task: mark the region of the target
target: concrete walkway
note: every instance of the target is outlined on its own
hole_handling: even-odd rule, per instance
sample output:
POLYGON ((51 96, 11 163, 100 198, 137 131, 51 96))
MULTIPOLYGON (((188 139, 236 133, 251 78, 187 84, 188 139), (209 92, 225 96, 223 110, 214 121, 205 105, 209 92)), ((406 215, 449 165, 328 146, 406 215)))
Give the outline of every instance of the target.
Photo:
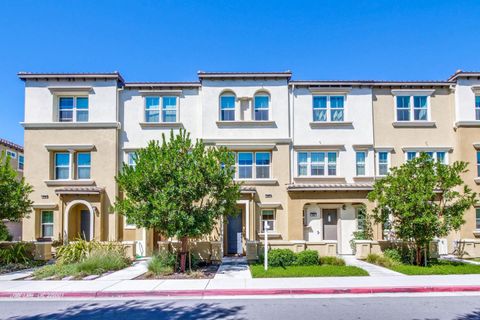
POLYGON ((151 259, 146 259, 137 261, 131 266, 127 268, 111 273, 105 276, 99 277, 93 281, 110 281, 127 280, 131 280, 136 278, 140 276, 148 271, 148 263, 151 259))
POLYGON ((476 265, 480 265, 480 262, 466 259, 461 259, 451 255, 446 255, 448 256, 442 256, 441 259, 448 260, 450 261, 464 263, 476 265))
POLYGON ((32 275, 35 269, 25 269, 27 270, 22 270, 5 274, 4 275, 0 275, 0 281, 7 280, 16 280, 26 278, 32 275))
POLYGON ((363 269, 368 272, 370 276, 381 277, 386 277, 395 276, 406 277, 406 275, 396 272, 386 268, 363 261, 358 259, 352 255, 344 255, 340 257, 342 257, 345 261, 347 265, 355 266, 363 269))
POLYGON ((252 279, 248 264, 246 257, 224 257, 220 266, 214 278, 215 279, 252 279))

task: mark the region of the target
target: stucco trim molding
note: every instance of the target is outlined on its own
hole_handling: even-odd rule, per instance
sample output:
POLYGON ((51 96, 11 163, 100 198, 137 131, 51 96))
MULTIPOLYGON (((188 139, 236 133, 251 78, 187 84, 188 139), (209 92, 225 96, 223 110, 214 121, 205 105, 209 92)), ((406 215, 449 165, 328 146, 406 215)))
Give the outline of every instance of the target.
POLYGON ((260 185, 276 185, 278 184, 278 180, 276 179, 236 179, 233 181, 242 183, 245 185, 255 186, 260 185))
POLYGON ((164 90, 158 89, 156 90, 140 90, 138 91, 140 95, 145 96, 154 95, 163 96, 167 95, 178 96, 182 95, 183 91, 181 90, 164 90))
POLYGON ((33 209, 50 209, 54 210, 58 209, 58 204, 56 203, 34 203, 32 206, 33 209))
POLYGON ((339 127, 343 128, 352 129, 354 128, 353 123, 352 121, 330 121, 332 122, 324 121, 325 122, 319 121, 313 121, 315 122, 310 122, 310 126, 312 129, 321 128, 334 128, 339 127))
POLYGON ((289 138, 267 139, 253 139, 255 138, 249 139, 224 139, 220 138, 216 139, 208 138, 204 138, 206 139, 202 139, 205 144, 214 144, 219 145, 227 143, 232 144, 246 144, 253 145, 258 144, 256 145, 263 144, 288 144, 292 142, 293 141, 289 138))
POLYGON ((420 151, 418 152, 425 151, 440 151, 451 152, 453 151, 453 147, 449 146, 420 146, 414 147, 416 146, 411 146, 407 147, 402 147, 402 151, 406 152, 411 151, 420 151))
POLYGON ((474 86, 471 88, 474 93, 479 94, 480 94, 480 86, 474 86))
POLYGON ((375 147, 374 150, 377 151, 385 151, 392 152, 394 151, 394 147, 388 146, 378 146, 380 147, 375 147))
POLYGON ((295 151, 296 150, 317 150, 334 151, 345 150, 345 145, 341 144, 335 145, 324 145, 321 144, 317 145, 296 145, 293 147, 295 151))
POLYGON ((53 94, 60 94, 58 93, 65 94, 72 93, 76 94, 83 93, 89 94, 93 89, 93 87, 89 86, 54 86, 52 87, 48 87, 49 91, 53 94))
POLYGON ((409 95, 412 96, 430 96, 434 94, 435 90, 436 89, 395 89, 391 90, 392 95, 397 96, 409 95))
POLYGON ((78 151, 92 151, 95 147, 95 145, 91 144, 63 144, 47 144, 43 146, 49 151, 63 151, 67 150, 78 151))
POLYGON ((393 127, 402 128, 418 128, 423 127, 428 128, 432 128, 436 127, 436 122, 432 121, 396 121, 391 123, 393 127))
POLYGON ((480 178, 475 178, 474 181, 477 185, 480 185, 480 178))
POLYGON ((480 120, 474 120, 470 121, 459 121, 455 123, 455 127, 457 128, 462 127, 480 127, 480 120))
POLYGON ((310 87, 309 89, 312 94, 327 94, 325 95, 332 94, 348 94, 352 89, 352 87, 340 87, 336 88, 328 87, 310 87))
POLYGON ((92 185, 96 184, 94 180, 44 180, 44 183, 48 186, 83 186, 92 185))
POLYGON ((26 129, 87 129, 91 128, 96 129, 106 129, 111 128, 118 129, 122 128, 120 122, 60 122, 38 123, 31 123, 21 122, 20 124, 26 129))
POLYGON ((218 127, 222 127, 245 128, 266 127, 275 128, 277 127, 275 121, 264 121, 246 120, 243 120, 239 121, 216 121, 216 123, 218 127))
POLYGON ((268 203, 267 202, 263 203, 259 203, 256 205, 260 208, 281 208, 282 206, 283 205, 279 202, 272 202, 268 203))
POLYGON ((373 144, 353 144, 352 147, 355 150, 366 150, 373 149, 373 144))
POLYGON ((154 127, 161 128, 183 128, 183 123, 181 122, 140 122, 140 125, 143 129, 144 127, 151 128, 156 128, 154 127))
POLYGON ((246 150, 250 151, 261 150, 274 150, 276 146, 275 144, 238 144, 232 143, 234 144, 226 143, 219 143, 215 145, 221 147, 225 147, 231 150, 246 150))

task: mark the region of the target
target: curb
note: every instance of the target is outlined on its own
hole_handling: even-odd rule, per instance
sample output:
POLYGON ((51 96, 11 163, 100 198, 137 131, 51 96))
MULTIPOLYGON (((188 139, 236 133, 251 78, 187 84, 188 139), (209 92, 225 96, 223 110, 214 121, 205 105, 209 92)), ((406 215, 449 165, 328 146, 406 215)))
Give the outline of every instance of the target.
POLYGON ((110 298, 133 297, 204 297, 227 296, 246 296, 285 295, 323 295, 346 294, 367 294, 390 293, 418 293, 451 292, 480 292, 480 286, 430 286, 426 287, 369 287, 347 288, 305 288, 283 289, 222 289, 188 290, 130 291, 104 291, 60 292, 47 292, 43 291, 21 292, 0 292, 0 298, 48 298, 52 299, 59 298, 110 298))

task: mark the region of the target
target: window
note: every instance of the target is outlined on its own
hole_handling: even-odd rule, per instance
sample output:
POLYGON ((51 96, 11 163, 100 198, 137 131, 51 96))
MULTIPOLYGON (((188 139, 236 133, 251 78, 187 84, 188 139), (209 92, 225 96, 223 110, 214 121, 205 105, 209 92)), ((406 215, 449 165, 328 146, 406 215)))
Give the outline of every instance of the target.
POLYGON ((11 159, 15 159, 17 155, 16 152, 10 151, 11 150, 6 150, 6 154, 8 158, 8 155, 11 159))
POLYGON ((135 167, 136 163, 137 156, 135 152, 129 152, 127 156, 127 164, 131 167, 135 167))
POLYGON ((475 96, 475 118, 476 120, 480 120, 480 95, 476 95, 478 96, 475 96))
POLYGON ((160 122, 160 110, 159 112, 160 98, 158 97, 146 97, 145 100, 145 122, 150 122, 154 123, 156 122, 160 122))
POLYGON ((24 169, 24 157, 23 155, 19 155, 18 162, 18 170, 19 170, 23 171, 24 169))
POLYGON ((239 179, 252 179, 253 177, 253 153, 249 152, 239 152, 238 155, 238 175, 239 179))
POLYGON ((88 118, 89 110, 88 112, 89 104, 88 97, 59 97, 59 113, 58 120, 61 122, 88 122, 88 118))
POLYGON ((425 151, 408 151, 406 154, 406 160, 409 161, 417 157, 422 153, 426 153, 431 159, 434 159, 439 162, 443 164, 447 164, 446 152, 444 151, 429 151, 423 152, 425 151))
POLYGON ((356 175, 359 176, 363 176, 366 174, 365 171, 366 153, 365 151, 359 151, 357 152, 356 153, 356 175))
POLYGON ((396 96, 396 113, 397 121, 427 121, 429 117, 428 110, 428 96, 396 96))
POLYGON ((124 228, 129 229, 135 229, 136 227, 136 225, 125 216, 124 217, 124 228))
POLYGON ((262 210, 261 213, 261 230, 263 234, 265 231, 265 221, 268 227, 268 232, 276 231, 275 230, 275 210, 271 209, 267 209, 269 210, 262 210))
POLYGON ((164 96, 166 97, 162 97, 162 121, 167 123, 168 122, 176 122, 177 116, 177 97, 170 97, 164 96))
POLYGON ((389 164, 389 153, 385 151, 383 151, 378 153, 379 173, 379 175, 386 175, 388 174, 389 164))
POLYGON ((476 229, 479 230, 480 230, 480 208, 476 208, 475 211, 476 209, 476 229))
POLYGON ((55 179, 60 180, 65 180, 70 178, 70 154, 68 153, 56 153, 55 156, 55 179))
POLYGON ((480 151, 478 151, 476 152, 477 156, 477 177, 480 177, 480 151))
POLYGON ((90 179, 91 173, 91 154, 89 153, 78 153, 77 156, 77 178, 80 179, 90 179))
POLYGON ((357 213, 357 231, 361 231, 365 230, 366 214, 366 209, 363 205, 362 207, 359 207, 356 209, 357 213))
POLYGON ((257 152, 255 155, 256 174, 256 178, 259 179, 266 179, 270 178, 270 153, 268 152, 257 152))
POLYGON ((53 237, 53 211, 42 211, 41 214, 41 234, 43 238, 49 238, 53 237))
POLYGON ((336 122, 339 121, 344 121, 344 104, 345 96, 313 96, 313 121, 317 121, 321 122, 332 121, 336 122))
POLYGON ((269 119, 269 101, 270 99, 268 95, 256 95, 254 98, 254 119, 257 121, 268 121, 269 119))
POLYGON ((297 157, 297 164, 298 168, 297 170, 298 176, 302 177, 303 176, 307 177, 324 176, 326 175, 331 176, 336 176, 337 172, 337 152, 298 152, 297 157))
POLYGON ((235 96, 231 95, 222 95, 220 99, 220 120, 223 121, 234 121, 235 119, 235 96))

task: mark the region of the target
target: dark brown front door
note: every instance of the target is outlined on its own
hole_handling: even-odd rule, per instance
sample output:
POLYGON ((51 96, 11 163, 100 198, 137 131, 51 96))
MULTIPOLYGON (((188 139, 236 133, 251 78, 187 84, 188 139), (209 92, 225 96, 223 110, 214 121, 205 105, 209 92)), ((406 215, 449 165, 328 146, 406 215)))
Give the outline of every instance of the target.
POLYGON ((337 240, 337 209, 323 209, 323 230, 324 240, 337 240))

